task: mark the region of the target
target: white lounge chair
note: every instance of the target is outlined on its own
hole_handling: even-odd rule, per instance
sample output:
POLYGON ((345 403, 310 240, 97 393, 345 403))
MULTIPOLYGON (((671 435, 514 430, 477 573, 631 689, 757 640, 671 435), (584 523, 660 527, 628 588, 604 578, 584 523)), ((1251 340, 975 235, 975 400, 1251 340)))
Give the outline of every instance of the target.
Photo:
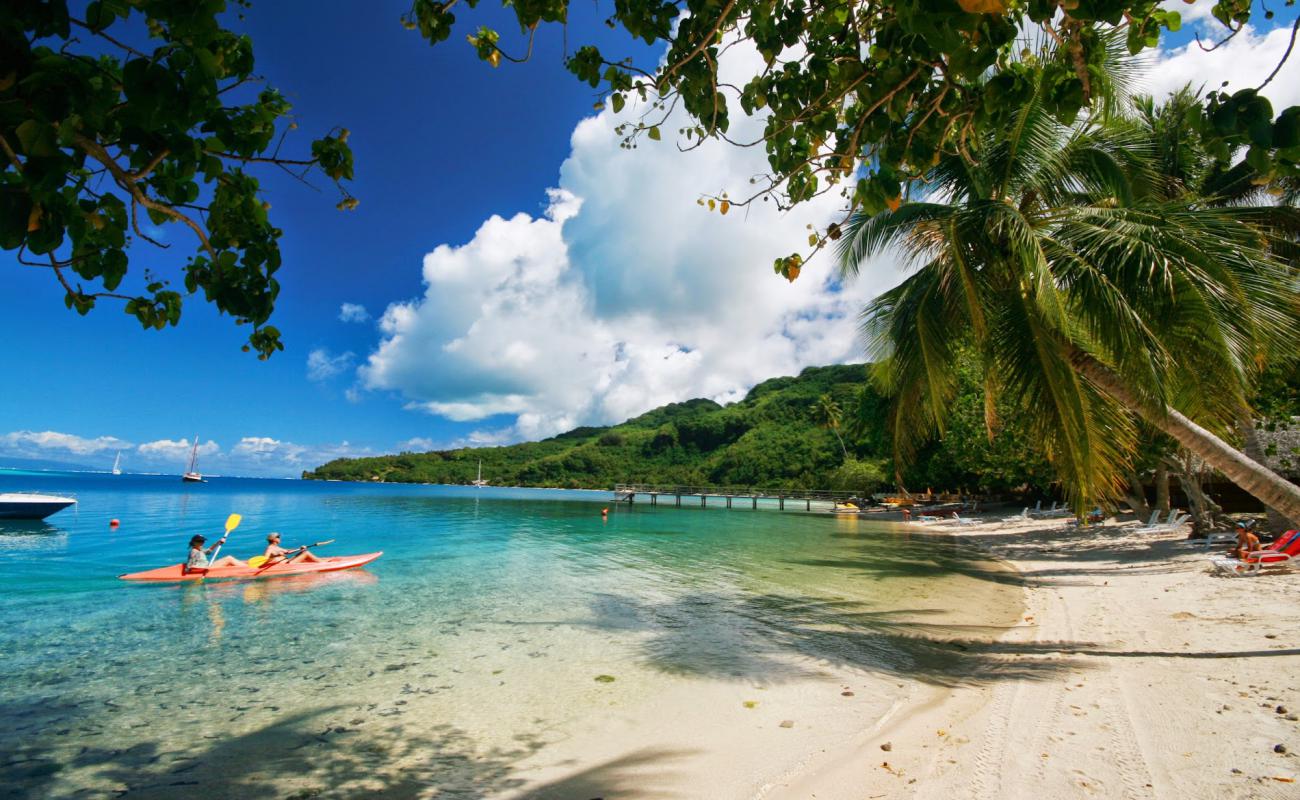
POLYGON ((1020 514, 1014 516, 1002 518, 1000 521, 1003 523, 1016 523, 1030 520, 1030 509, 1026 506, 1020 514))
POLYGON ((1260 575, 1264 569, 1289 567, 1293 557, 1287 553, 1264 551, 1258 551, 1264 554, 1259 557, 1242 560, 1221 556, 1208 559, 1216 569, 1231 576, 1247 576, 1252 577, 1260 575))
POLYGON ((1192 544, 1202 544, 1204 551, 1208 552, 1217 545, 1227 544, 1236 541, 1236 535, 1232 533, 1219 532, 1221 533, 1211 533, 1206 536, 1199 542, 1196 540, 1188 540, 1192 544))
POLYGON ((1152 527, 1158 524, 1160 514, 1160 510, 1158 508, 1152 512, 1147 522, 1138 526, 1139 528, 1152 527))
POLYGON ((958 524, 967 526, 980 524, 980 520, 969 518, 962 518, 956 513, 954 513, 950 521, 958 524))
POLYGON ((1059 517, 1074 516, 1073 510, 1066 504, 1059 504, 1054 501, 1052 508, 1042 514, 1045 517, 1059 517))
POLYGON ((1191 518, 1190 514, 1186 514, 1172 508, 1165 523, 1158 523, 1139 526, 1133 530, 1137 532, 1150 533, 1167 532, 1175 530, 1179 528, 1191 518))

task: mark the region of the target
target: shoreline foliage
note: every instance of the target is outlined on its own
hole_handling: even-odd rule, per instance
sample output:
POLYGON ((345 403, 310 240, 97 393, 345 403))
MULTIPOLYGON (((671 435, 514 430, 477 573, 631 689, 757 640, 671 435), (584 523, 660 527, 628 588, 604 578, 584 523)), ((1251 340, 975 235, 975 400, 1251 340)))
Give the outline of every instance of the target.
MULTIPOLYGON (((872 492, 895 486, 888 431, 878 411, 886 402, 871 385, 863 364, 806 368, 798 377, 777 377, 756 385, 742 401, 724 406, 703 398, 663 406, 614 426, 578 428, 546 440, 500 447, 472 448, 335 460, 303 474, 305 479, 469 484, 482 458, 483 472, 493 485, 609 489, 617 482, 872 492), (848 457, 820 411, 827 397, 846 411, 844 441, 848 457)), ((981 386, 968 374, 963 381, 959 417, 944 441, 931 444, 902 476, 906 486, 1008 492, 1026 487, 1045 492, 1055 480, 1041 455, 1034 452, 1025 431, 1012 423, 990 444, 983 428, 981 386)))

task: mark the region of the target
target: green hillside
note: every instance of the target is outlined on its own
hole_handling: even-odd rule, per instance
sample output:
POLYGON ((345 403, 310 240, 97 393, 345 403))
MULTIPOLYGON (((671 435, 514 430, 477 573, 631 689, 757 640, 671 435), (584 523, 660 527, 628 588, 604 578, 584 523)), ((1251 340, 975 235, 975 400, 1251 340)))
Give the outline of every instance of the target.
POLYGON ((844 481, 844 457, 834 433, 819 423, 818 400, 828 393, 849 417, 868 389, 866 372, 862 364, 807 368, 797 377, 773 378, 754 387, 743 401, 724 406, 702 398, 664 406, 612 427, 582 427, 546 440, 503 447, 472 448, 332 461, 302 476, 309 479, 371 480, 463 484, 473 480, 481 458, 484 475, 495 485, 609 488, 615 483, 628 482, 804 488, 825 488, 844 481))
MULTIPOLYGON (((744 400, 724 407, 705 398, 667 405, 615 426, 579 428, 542 441, 502 447, 473 448, 333 461, 303 475, 309 479, 467 484, 474 479, 480 458, 484 476, 494 485, 610 489, 614 484, 635 482, 786 489, 833 489, 860 492, 895 489, 892 443, 888 431, 888 404, 870 383, 863 364, 806 368, 799 376, 774 378, 755 386, 744 400), (824 396, 838 408, 844 447, 826 425, 824 396)), ((1000 430, 992 442, 987 435, 983 391, 976 370, 959 368, 958 390, 942 438, 922 447, 902 473, 905 487, 995 492, 1049 488, 1054 477, 1023 423, 1024 416, 999 400, 1000 430)))

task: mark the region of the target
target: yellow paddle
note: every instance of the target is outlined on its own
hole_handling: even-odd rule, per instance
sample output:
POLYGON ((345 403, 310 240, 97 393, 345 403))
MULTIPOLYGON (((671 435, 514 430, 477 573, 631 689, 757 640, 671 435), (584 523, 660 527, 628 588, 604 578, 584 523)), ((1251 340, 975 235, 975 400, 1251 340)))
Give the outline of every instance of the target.
MULTIPOLYGON (((284 563, 289 561, 300 553, 310 548, 330 544, 336 540, 332 539, 303 546, 284 554, 280 563, 284 563)), ((248 566, 254 568, 259 568, 266 564, 269 559, 264 555, 250 557, 247 561, 248 566)))
MULTIPOLYGON (((222 538, 224 540, 234 529, 238 527, 242 520, 241 514, 231 514, 228 518, 225 524, 225 533, 222 538)), ((214 563, 218 557, 222 544, 218 544, 217 548, 209 560, 209 563, 214 563)))

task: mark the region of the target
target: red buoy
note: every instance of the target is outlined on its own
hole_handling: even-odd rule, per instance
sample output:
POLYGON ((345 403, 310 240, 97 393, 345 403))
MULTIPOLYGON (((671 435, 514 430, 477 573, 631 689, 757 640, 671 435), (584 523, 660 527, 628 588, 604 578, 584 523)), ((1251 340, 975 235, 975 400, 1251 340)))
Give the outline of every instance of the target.
POLYGON ((110 527, 118 527, 120 524, 119 520, 115 518, 110 520, 110 527))

